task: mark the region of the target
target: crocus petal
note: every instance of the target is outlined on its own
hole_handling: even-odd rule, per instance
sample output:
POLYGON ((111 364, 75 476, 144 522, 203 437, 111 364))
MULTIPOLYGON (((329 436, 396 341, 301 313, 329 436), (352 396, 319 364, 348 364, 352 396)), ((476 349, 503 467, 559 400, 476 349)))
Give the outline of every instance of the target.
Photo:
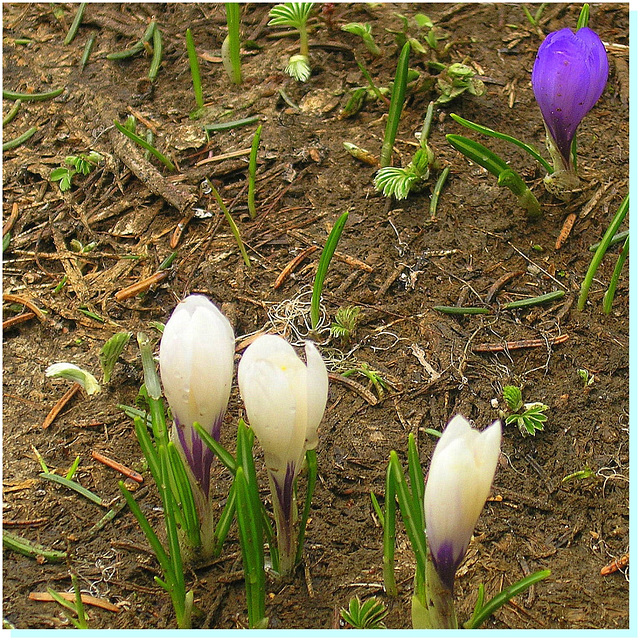
POLYGON ((501 426, 499 420, 482 432, 474 430, 462 416, 457 415, 448 424, 434 451, 424 496, 426 529, 428 542, 437 572, 445 585, 452 589, 456 569, 462 561, 478 518, 488 495, 495 471, 500 450, 501 426))
POLYGON ((549 34, 540 46, 533 68, 532 77, 533 90, 548 130, 564 159, 568 162, 570 155, 571 144, 579 124, 599 99, 607 82, 608 72, 608 62, 605 48, 597 34, 587 27, 579 29, 575 34, 568 27, 549 34))
POLYGON ((328 395, 328 376, 326 366, 318 350, 312 342, 306 340, 305 345, 305 349, 307 365, 307 409, 308 413, 306 438, 305 445, 307 450, 315 449, 318 443, 317 429, 322 419, 326 406, 328 395))

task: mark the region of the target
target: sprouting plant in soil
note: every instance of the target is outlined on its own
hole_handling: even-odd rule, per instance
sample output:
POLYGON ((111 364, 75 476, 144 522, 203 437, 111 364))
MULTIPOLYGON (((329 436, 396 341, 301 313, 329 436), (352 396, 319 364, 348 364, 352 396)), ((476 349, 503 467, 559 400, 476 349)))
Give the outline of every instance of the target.
POLYGON ((412 21, 404 15, 396 13, 395 15, 402 20, 402 25, 401 30, 385 29, 390 33, 395 34, 396 44, 401 47, 408 42, 413 52, 417 54, 426 54, 427 50, 420 39, 415 37, 412 33, 413 25, 418 29, 419 33, 430 49, 436 50, 438 40, 445 39, 449 36, 445 34, 436 35, 435 26, 433 22, 427 15, 420 13, 415 14, 412 21), (425 28, 429 31, 425 34, 422 32, 425 28))
POLYGON ((320 305, 323 286, 326 275, 331 261, 349 215, 348 211, 340 216, 328 236, 319 261, 313 288, 310 312, 312 330, 315 332, 319 329, 320 321, 320 305))
POLYGON ((397 199, 406 199, 412 190, 420 190, 430 175, 430 170, 436 166, 435 155, 427 143, 433 115, 434 104, 430 103, 427 111, 422 129, 419 135, 419 147, 410 163, 405 167, 383 166, 376 174, 374 181, 374 187, 388 197, 392 195, 397 199))
MULTIPOLYGON (((586 26, 588 19, 588 5, 584 6, 578 24, 579 28, 576 33, 567 28, 549 34, 540 47, 532 71, 533 92, 542 114, 547 134, 547 146, 553 165, 549 164, 535 148, 515 138, 451 114, 456 122, 477 132, 510 142, 531 155, 546 171, 544 183, 547 190, 561 199, 568 200, 580 189, 580 180, 576 172, 577 164, 575 136, 579 124, 600 98, 607 81, 608 69, 606 50, 598 35, 586 26)), ((448 134, 447 139, 458 151, 496 176, 500 185, 507 187, 516 194, 532 220, 540 215, 539 204, 522 179, 504 160, 482 145, 462 136, 448 134)))
POLYGON ((81 594, 77 576, 74 572, 71 572, 71 577, 75 601, 71 602, 60 593, 47 586, 47 591, 52 598, 61 606, 77 617, 66 616, 69 622, 78 629, 88 629, 89 627, 81 594))
POLYGON ((336 313, 335 319, 330 328, 330 336, 337 338, 344 344, 350 340, 355 332, 359 319, 361 311, 360 307, 354 306, 340 307, 336 313))
POLYGON ((475 70, 467 65, 459 63, 454 63, 444 68, 437 82, 437 88, 441 95, 438 98, 435 103, 437 105, 447 104, 462 94, 467 93, 473 96, 480 96, 485 93, 486 88, 482 80, 478 78, 475 70))
MULTIPOLYGON (((398 593, 395 577, 394 561, 396 538, 396 503, 399 508, 416 562, 411 612, 413 628, 455 629, 459 626, 453 598, 453 589, 456 570, 462 562, 475 526, 490 490, 500 451, 501 427, 498 420, 482 432, 474 430, 465 418, 457 414, 449 423, 439 439, 433 454, 426 487, 413 434, 408 437, 408 483, 396 452, 391 452, 386 476, 384 512, 377 506, 376 511, 383 521, 384 539, 383 575, 386 592, 394 597, 398 593), (459 505, 457 509, 451 510, 451 504, 459 505)), ((515 595, 551 574, 545 570, 531 574, 501 592, 488 602, 484 603, 484 586, 480 586, 472 618, 463 624, 463 628, 478 628, 491 614, 515 595)))
POLYGON ((369 53, 376 57, 381 55, 381 51, 379 47, 373 39, 371 25, 368 23, 347 23, 340 28, 344 31, 360 36, 369 53))
POLYGON ((226 73, 234 84, 240 84, 242 81, 242 75, 240 53, 240 5, 237 3, 225 3, 228 32, 223 42, 221 50, 221 55, 226 73))
POLYGON ((540 402, 523 403, 522 398, 522 394, 520 388, 512 385, 506 385, 503 389, 503 397, 511 413, 505 417, 505 421, 506 425, 516 424, 523 435, 535 435, 536 431, 540 431, 544 430, 544 424, 548 419, 545 413, 550 407, 540 402))
POLYGON ((50 175, 50 180, 54 182, 59 182, 60 190, 64 192, 71 189, 73 177, 78 174, 87 176, 103 159, 102 155, 92 150, 89 154, 71 155, 66 157, 64 162, 67 166, 58 168, 53 170, 50 175))
MULTIPOLYGON (((577 305, 578 310, 583 310, 596 272, 600 265, 606 252, 613 242, 616 233, 629 211, 629 193, 627 193, 613 218, 602 239, 595 249, 595 253, 582 283, 577 305)), ((627 233, 612 275, 611 281, 603 299, 603 309, 606 314, 611 312, 618 280, 629 253, 629 238, 627 233)))
POLYGON ((386 605, 376 597, 367 598, 363 603, 357 596, 350 599, 348 609, 341 608, 340 614, 346 624, 355 629, 385 629, 386 627, 383 622, 384 618, 389 614, 386 605))
POLYGON ((297 80, 303 82, 309 79, 311 72, 311 68, 309 62, 309 52, 307 28, 307 21, 314 6, 313 3, 285 3, 274 6, 270 11, 268 15, 272 18, 267 25, 271 26, 288 26, 297 29, 300 37, 300 49, 299 53, 290 57, 288 64, 285 70, 288 74, 297 80))
POLYGON ((582 383, 585 390, 589 387, 593 385, 595 381, 595 376, 588 371, 589 370, 582 368, 577 369, 577 373, 582 383))

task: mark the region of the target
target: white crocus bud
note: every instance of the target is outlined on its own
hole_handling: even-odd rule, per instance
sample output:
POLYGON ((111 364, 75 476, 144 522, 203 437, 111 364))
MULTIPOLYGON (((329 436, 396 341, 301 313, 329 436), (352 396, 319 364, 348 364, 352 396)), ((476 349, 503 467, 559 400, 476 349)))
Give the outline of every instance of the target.
POLYGON ((463 558, 468 546, 476 523, 487 498, 495 472, 500 451, 501 424, 498 420, 482 432, 473 429, 465 418, 457 414, 448 424, 436 446, 433 454, 424 496, 426 531, 429 546, 437 574, 445 586, 452 591, 455 573, 463 558))
POLYGON ((206 497, 209 490, 209 474, 213 455, 193 429, 193 423, 197 422, 218 441, 220 434, 220 428, 228 403, 233 374, 235 343, 233 330, 227 318, 204 295, 192 295, 179 303, 165 326, 159 352, 160 372, 165 394, 170 406, 174 420, 172 438, 181 451, 206 497))
POLYGON ((305 343, 307 365, 302 362, 291 345, 280 336, 264 335, 255 340, 245 351, 238 368, 238 380, 241 395, 245 405, 248 420, 264 451, 265 461, 270 477, 278 535, 282 573, 287 573, 292 568, 294 539, 292 529, 295 517, 293 501, 293 484, 302 464, 306 451, 317 446, 317 430, 326 406, 328 391, 328 377, 326 367, 316 347, 310 342, 305 343))

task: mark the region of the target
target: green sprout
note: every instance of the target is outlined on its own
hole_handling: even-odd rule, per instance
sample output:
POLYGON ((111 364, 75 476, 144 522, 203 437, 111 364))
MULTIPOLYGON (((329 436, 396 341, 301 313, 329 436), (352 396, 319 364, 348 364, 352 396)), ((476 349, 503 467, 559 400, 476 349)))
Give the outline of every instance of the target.
POLYGON ((581 368, 577 370, 578 375, 583 383, 583 387, 586 388, 594 384, 595 380, 595 376, 591 374, 587 369, 581 368))
POLYGON ((377 173, 374 179, 374 187, 388 197, 392 195, 397 199, 406 199, 412 190, 419 190, 429 177, 431 168, 435 165, 435 156, 427 144, 433 113, 434 104, 430 102, 420 136, 420 146, 414 155, 412 161, 405 167, 383 166, 377 173))
POLYGON ((340 307, 336 313, 335 321, 330 328, 330 334, 332 337, 339 338, 341 341, 346 342, 350 339, 355 331, 361 311, 360 307, 354 306, 347 306, 345 307, 340 307))
POLYGON ((103 159, 102 155, 92 150, 88 155, 83 154, 67 156, 64 161, 67 166, 58 168, 53 170, 50 175, 50 180, 54 182, 59 182, 60 190, 64 192, 71 189, 72 181, 75 174, 88 175, 103 159))
POLYGON ((89 629, 88 624, 82 599, 77 577, 73 572, 71 576, 74 592, 74 602, 70 602, 66 599, 58 592, 47 586, 47 591, 54 600, 64 608, 70 611, 78 617, 76 618, 67 616, 67 620, 79 629, 89 629))
POLYGON ((348 610, 342 608, 340 613, 344 621, 354 629, 385 629, 386 627, 382 621, 389 614, 385 604, 375 597, 368 598, 363 604, 357 596, 350 599, 348 610))
POLYGON ((454 63, 446 69, 438 80, 437 86, 441 95, 436 101, 437 105, 447 104, 457 97, 466 92, 474 96, 480 96, 484 94, 486 90, 484 83, 477 77, 475 70, 466 65, 458 63, 454 63))
POLYGON ((522 399, 521 390, 517 387, 508 385, 503 388, 503 397, 512 413, 505 418, 505 423, 508 425, 516 423, 522 435, 535 435, 536 431, 544 429, 544 424, 548 419, 544 412, 548 410, 548 406, 540 402, 528 403, 523 403, 522 399), (519 413, 521 409, 525 410, 519 413))
POLYGON ((399 56, 393 86, 384 138, 380 158, 380 167, 388 167, 391 163, 391 157, 399 123, 403 107, 407 83, 410 48, 409 43, 405 43, 399 56))
POLYGON ((118 358, 129 341, 132 335, 132 332, 118 332, 106 341, 101 350, 99 356, 100 362, 103 372, 103 383, 107 384, 110 380, 113 369, 118 358))
POLYGON ((223 61, 223 65, 228 76, 234 84, 242 84, 242 76, 240 54, 240 36, 239 32, 240 22, 240 7, 238 3, 233 2, 225 3, 227 21, 228 33, 223 42, 221 50, 221 54, 223 61))
POLYGON ((380 372, 370 368, 367 363, 363 362, 356 367, 348 370, 341 374, 345 377, 349 377, 351 374, 357 373, 367 378, 376 390, 380 399, 384 396, 384 392, 390 388, 390 383, 384 378, 380 372))
POLYGON ((342 30, 361 37, 367 49, 373 56, 381 56, 381 50, 375 42, 371 34, 371 25, 368 23, 348 23, 341 27, 342 30))
POLYGON ((314 7, 314 3, 294 3, 277 4, 270 10, 269 15, 272 19, 269 21, 268 26, 289 26, 298 30, 300 37, 300 50, 299 54, 291 56, 285 72, 294 78, 299 81, 304 82, 311 76, 311 68, 309 64, 309 55, 308 36, 306 28, 306 24, 310 14, 314 7))
POLYGON ((320 258, 313 287, 310 314, 313 331, 317 331, 320 320, 320 302, 324 280, 337 245, 349 215, 348 211, 340 216, 328 236, 320 258))
POLYGON ((453 134, 446 134, 446 139, 455 149, 497 177, 499 186, 508 187, 518 198, 519 204, 527 210, 529 219, 537 219, 542 212, 538 201, 522 179, 503 159, 481 144, 465 137, 453 134))
POLYGON ((532 15, 526 5, 522 5, 525 15, 533 27, 538 27, 540 23, 541 18, 544 11, 549 4, 550 3, 543 3, 539 5, 535 15, 532 15))
MULTIPOLYGON (((581 286, 577 307, 579 311, 583 311, 592 282, 596 272, 619 227, 629 211, 629 194, 627 193, 604 235, 602 240, 598 245, 596 250, 581 286)), ((616 264, 612 278, 611 283, 603 301, 603 310, 608 314, 611 310, 613 301, 613 297, 619 276, 629 251, 628 236, 616 264)))

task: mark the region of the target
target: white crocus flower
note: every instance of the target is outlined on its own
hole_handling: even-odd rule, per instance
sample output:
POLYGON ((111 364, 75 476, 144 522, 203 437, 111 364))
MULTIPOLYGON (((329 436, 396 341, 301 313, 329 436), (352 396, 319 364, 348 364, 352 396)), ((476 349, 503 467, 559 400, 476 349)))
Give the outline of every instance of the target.
POLYGON ((264 335, 255 340, 247 349, 240 362, 238 370, 239 387, 250 425, 264 450, 265 462, 269 472, 277 527, 280 552, 281 572, 286 573, 291 570, 295 552, 293 530, 295 511, 293 500, 293 484, 302 464, 306 451, 317 446, 317 430, 326 406, 328 391, 328 379, 326 367, 316 347, 310 342, 305 342, 306 366, 298 357, 292 346, 283 338, 272 335, 264 335))
POLYGON ((197 422, 218 441, 221 425, 228 403, 233 374, 235 343, 233 330, 228 320, 211 301, 201 295, 191 295, 177 305, 164 329, 159 351, 160 371, 165 394, 170 406, 174 420, 172 439, 181 450, 204 495, 208 496, 210 472, 213 455, 193 429, 193 423, 197 422))
POLYGON ((487 498, 495 472, 500 451, 501 424, 498 420, 482 432, 473 429, 465 418, 457 414, 448 424, 436 446, 433 454, 424 496, 426 531, 429 546, 436 570, 444 585, 452 590, 456 570, 461 563, 470 541, 476 523, 487 498))

